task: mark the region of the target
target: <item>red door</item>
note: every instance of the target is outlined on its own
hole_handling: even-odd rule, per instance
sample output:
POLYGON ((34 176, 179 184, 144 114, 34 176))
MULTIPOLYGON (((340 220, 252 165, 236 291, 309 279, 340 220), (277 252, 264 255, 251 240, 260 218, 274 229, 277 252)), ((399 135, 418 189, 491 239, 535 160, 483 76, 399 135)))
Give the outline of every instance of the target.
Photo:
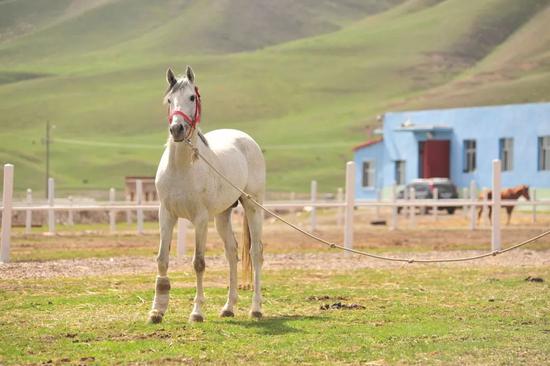
POLYGON ((423 154, 422 158, 423 178, 433 178, 437 177, 446 178, 450 177, 450 140, 428 140, 424 142, 423 154))

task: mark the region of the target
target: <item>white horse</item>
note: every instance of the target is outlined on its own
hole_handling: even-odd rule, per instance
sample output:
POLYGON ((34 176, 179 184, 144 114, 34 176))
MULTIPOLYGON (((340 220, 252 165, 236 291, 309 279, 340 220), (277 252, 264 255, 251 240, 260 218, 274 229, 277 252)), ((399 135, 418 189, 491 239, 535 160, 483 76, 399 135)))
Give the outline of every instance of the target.
POLYGON ((221 317, 232 317, 237 299, 237 244, 231 225, 231 212, 239 199, 245 209, 243 256, 250 256, 253 270, 253 284, 254 292, 250 314, 254 318, 262 318, 260 273, 263 260, 262 233, 262 212, 219 176, 197 156, 193 149, 184 140, 189 140, 203 156, 235 184, 261 203, 265 192, 265 161, 259 145, 249 136, 241 131, 229 129, 215 130, 204 135, 196 128, 201 118, 201 102, 192 69, 188 66, 184 77, 177 79, 170 68, 166 76, 169 87, 164 100, 169 104, 169 138, 158 167, 155 182, 160 202, 159 216, 160 228, 160 245, 157 259, 158 267, 155 296, 148 320, 154 323, 161 322, 168 306, 170 283, 167 275, 170 246, 174 226, 179 218, 189 219, 194 224, 196 240, 193 264, 196 275, 196 295, 189 321, 200 322, 204 320, 202 306, 204 302, 203 279, 205 268, 205 248, 209 218, 214 216, 217 230, 225 245, 225 253, 230 269, 228 298, 220 313, 221 317))

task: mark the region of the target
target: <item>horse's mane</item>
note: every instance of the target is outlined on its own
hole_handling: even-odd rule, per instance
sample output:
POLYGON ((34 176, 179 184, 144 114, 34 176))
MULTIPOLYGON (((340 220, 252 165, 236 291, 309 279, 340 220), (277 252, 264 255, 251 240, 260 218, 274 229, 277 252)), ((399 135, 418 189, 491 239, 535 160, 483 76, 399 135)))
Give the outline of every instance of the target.
POLYGON ((177 82, 170 86, 169 87, 166 91, 163 97, 163 103, 166 104, 168 100, 168 96, 177 91, 178 90, 182 89, 189 85, 190 85, 190 83, 187 78, 182 78, 177 80, 177 82))

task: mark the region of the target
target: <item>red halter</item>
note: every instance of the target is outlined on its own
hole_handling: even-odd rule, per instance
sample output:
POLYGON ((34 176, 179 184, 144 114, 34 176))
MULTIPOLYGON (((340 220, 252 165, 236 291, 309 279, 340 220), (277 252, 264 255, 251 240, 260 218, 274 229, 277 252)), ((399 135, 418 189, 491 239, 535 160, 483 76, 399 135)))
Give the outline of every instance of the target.
MULTIPOLYGON (((175 110, 169 113, 168 120, 169 124, 171 124, 173 117, 177 115, 181 116, 191 127, 193 131, 200 122, 201 118, 201 103, 200 94, 198 89, 195 85, 195 111, 194 116, 195 117, 191 118, 183 112, 178 110, 175 110)), ((170 111, 170 105, 167 110, 170 111)), ((190 136, 191 130, 189 134, 190 136)))

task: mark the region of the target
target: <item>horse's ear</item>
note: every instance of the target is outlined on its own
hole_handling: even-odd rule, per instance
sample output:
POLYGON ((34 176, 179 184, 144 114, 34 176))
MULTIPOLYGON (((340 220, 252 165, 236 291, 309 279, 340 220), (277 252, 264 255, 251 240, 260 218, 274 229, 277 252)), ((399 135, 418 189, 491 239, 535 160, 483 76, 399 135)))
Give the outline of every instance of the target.
POLYGON ((191 67, 188 65, 186 69, 186 75, 189 82, 194 83, 195 80, 195 76, 193 71, 191 67))
POLYGON ((170 88, 174 86, 176 84, 177 80, 171 68, 168 68, 167 72, 166 73, 166 79, 170 87, 170 88))

